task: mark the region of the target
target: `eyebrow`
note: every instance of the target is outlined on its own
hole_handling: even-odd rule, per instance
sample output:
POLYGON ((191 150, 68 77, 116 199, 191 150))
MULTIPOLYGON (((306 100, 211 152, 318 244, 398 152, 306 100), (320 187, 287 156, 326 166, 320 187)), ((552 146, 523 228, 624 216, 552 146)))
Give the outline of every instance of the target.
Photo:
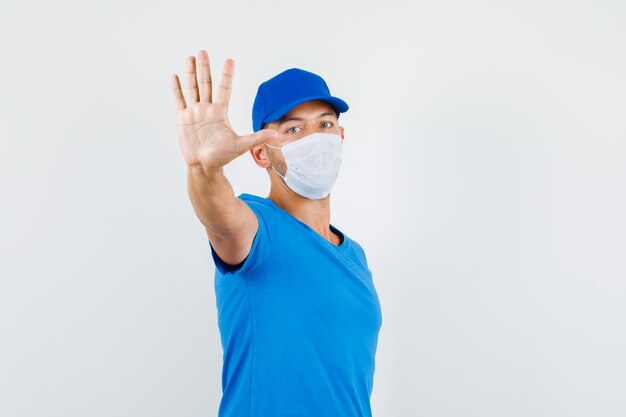
MULTIPOLYGON (((290 121, 297 120, 295 121, 300 121, 305 120, 304 118, 296 117, 292 117, 284 118, 284 117, 279 119, 279 126, 290 121)), ((331 112, 326 112, 319 114, 317 117, 317 119, 327 116, 337 116, 335 113, 331 112)))

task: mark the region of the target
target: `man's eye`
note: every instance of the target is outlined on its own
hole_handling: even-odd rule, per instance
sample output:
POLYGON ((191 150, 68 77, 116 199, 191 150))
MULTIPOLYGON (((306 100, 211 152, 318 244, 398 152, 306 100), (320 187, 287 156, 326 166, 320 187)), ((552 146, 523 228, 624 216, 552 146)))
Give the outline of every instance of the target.
POLYGON ((299 127, 291 127, 289 128, 288 128, 286 132, 291 133, 297 133, 298 131, 299 127))
POLYGON ((332 125, 332 122, 331 122, 326 121, 322 123, 323 127, 327 127, 328 128, 332 127, 333 123, 332 125))

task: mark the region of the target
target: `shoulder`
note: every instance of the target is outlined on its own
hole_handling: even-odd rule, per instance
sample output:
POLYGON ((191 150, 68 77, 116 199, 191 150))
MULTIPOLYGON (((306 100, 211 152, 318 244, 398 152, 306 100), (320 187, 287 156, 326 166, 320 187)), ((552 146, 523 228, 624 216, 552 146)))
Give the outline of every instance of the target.
POLYGON ((212 252, 218 272, 240 275, 261 265, 268 257, 272 252, 276 244, 280 230, 277 224, 280 220, 280 214, 273 202, 269 199, 250 194, 244 193, 237 197, 247 204, 258 220, 258 227, 253 239, 248 256, 239 265, 226 265, 212 249, 212 252))
POLYGON ((261 197, 256 195, 246 193, 242 193, 237 197, 244 201, 249 202, 265 203, 266 198, 261 197))
POLYGON ((277 223, 283 221, 283 216, 281 212, 274 202, 268 198, 245 193, 238 195, 238 198, 244 202, 253 212, 256 216, 259 222, 259 227, 266 227, 277 223))
POLYGON ((251 209, 256 210, 276 213, 278 211, 276 205, 268 198, 245 193, 243 193, 238 196, 238 198, 246 203, 251 209))
POLYGON ((367 258, 364 250, 362 246, 355 240, 350 237, 345 233, 343 233, 343 237, 346 242, 347 247, 351 248, 351 250, 356 257, 363 263, 367 266, 367 258))

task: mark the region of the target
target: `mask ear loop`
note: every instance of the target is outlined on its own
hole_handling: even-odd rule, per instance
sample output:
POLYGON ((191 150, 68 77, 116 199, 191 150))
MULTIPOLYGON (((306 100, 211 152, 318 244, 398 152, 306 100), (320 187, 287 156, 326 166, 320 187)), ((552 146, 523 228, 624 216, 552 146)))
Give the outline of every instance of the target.
POLYGON ((276 147, 278 146, 271 145, 266 142, 264 142, 265 145, 270 147, 273 148, 277 149, 281 149, 281 147, 276 147))
MULTIPOLYGON (((274 171, 280 177, 285 181, 285 177, 278 172, 272 165, 271 167, 274 171)), ((277 149, 281 149, 281 147, 274 146, 272 145, 267 144, 269 143, 264 142, 265 145, 269 147, 277 149)))

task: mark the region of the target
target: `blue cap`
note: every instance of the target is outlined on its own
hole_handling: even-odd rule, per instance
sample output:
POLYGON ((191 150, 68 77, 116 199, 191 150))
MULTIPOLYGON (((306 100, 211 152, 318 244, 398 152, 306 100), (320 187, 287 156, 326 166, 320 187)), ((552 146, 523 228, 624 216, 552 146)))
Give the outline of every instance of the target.
POLYGON ((278 120, 296 106, 310 100, 323 100, 332 105, 337 114, 345 112, 350 108, 347 103, 339 98, 331 96, 329 89, 325 81, 320 76, 308 71, 296 68, 291 68, 264 82, 259 86, 252 110, 253 128, 254 132, 261 130, 264 123, 268 123, 278 120))

